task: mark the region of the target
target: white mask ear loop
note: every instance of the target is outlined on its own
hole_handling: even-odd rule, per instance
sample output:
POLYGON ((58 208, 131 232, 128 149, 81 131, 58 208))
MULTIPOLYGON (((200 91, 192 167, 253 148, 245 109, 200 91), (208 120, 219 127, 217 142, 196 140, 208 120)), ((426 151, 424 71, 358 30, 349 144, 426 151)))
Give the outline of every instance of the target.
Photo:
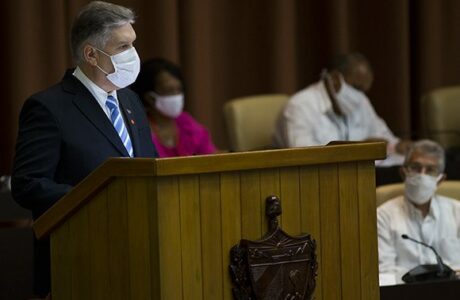
POLYGON ((96 50, 102 53, 108 57, 110 58, 112 56, 110 55, 104 51, 100 49, 95 47, 96 50))
POLYGON ((109 75, 109 73, 108 73, 104 70, 97 64, 96 63, 96 67, 102 72, 106 75, 109 75))
MULTIPOLYGON (((111 56, 102 50, 99 49, 95 47, 93 48, 95 49, 108 57, 111 58, 111 56)), ((96 66, 98 69, 106 75, 109 75, 109 73, 102 69, 98 64, 97 62, 96 66)), ((113 65, 113 62, 112 63, 113 65)))

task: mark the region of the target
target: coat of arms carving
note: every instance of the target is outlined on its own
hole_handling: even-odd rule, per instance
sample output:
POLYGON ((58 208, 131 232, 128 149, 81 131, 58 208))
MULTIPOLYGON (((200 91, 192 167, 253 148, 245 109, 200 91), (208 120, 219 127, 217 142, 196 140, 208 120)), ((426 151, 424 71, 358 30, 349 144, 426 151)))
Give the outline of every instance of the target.
POLYGON ((253 241, 243 239, 231 249, 231 258, 230 271, 233 284, 233 295, 235 299, 280 299, 284 300, 311 299, 316 285, 315 279, 317 274, 316 244, 310 235, 305 235, 293 237, 284 232, 278 224, 278 216, 282 213, 280 200, 275 196, 269 196, 266 200, 266 214, 269 220, 269 231, 261 240, 253 241))

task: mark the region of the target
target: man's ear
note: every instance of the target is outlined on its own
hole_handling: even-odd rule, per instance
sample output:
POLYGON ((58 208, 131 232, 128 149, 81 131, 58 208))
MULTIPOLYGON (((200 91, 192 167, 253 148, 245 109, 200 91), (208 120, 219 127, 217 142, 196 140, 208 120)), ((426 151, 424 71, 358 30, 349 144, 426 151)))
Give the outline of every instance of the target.
POLYGON ((95 48, 87 44, 83 47, 83 55, 86 62, 93 66, 96 66, 99 53, 98 52, 95 48))

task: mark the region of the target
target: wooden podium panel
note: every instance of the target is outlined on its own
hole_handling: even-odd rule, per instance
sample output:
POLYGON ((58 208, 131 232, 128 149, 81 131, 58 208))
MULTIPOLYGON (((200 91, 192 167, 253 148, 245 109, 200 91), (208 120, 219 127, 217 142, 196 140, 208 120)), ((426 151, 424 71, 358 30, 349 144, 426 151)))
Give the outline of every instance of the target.
POLYGON ((65 196, 36 222, 35 229, 39 237, 50 235, 52 264, 52 299, 232 299, 230 278, 228 270, 230 248, 242 239, 259 239, 267 230, 264 201, 268 195, 280 196, 283 212, 280 222, 282 229, 292 235, 310 233, 317 242, 318 272, 315 299, 364 299, 379 299, 374 160, 385 157, 385 145, 381 143, 364 143, 331 146, 163 159, 110 159, 65 196))

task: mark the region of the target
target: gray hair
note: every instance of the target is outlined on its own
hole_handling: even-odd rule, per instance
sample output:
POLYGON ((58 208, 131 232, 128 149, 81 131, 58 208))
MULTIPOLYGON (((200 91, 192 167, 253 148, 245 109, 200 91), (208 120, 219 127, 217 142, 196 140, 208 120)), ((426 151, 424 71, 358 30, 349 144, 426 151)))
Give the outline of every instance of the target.
POLYGON ((83 7, 73 23, 71 31, 70 44, 71 52, 74 59, 77 64, 81 63, 84 59, 82 49, 85 42, 88 42, 100 49, 104 49, 107 42, 110 38, 113 30, 128 23, 133 24, 135 20, 134 12, 131 9, 121 6, 101 1, 94 1, 83 7))
POLYGON ((438 164, 440 172, 443 173, 445 169, 445 152, 441 145, 434 141, 425 139, 426 140, 421 140, 413 143, 406 153, 404 164, 408 163, 412 156, 414 152, 422 153, 422 154, 438 158, 438 164))

